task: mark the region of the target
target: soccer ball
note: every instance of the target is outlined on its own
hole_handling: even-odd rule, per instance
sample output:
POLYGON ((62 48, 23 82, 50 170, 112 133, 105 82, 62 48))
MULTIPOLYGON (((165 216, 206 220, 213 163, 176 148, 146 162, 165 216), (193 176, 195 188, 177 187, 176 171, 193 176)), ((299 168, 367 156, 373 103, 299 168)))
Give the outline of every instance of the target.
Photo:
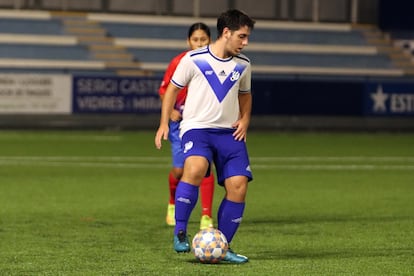
POLYGON ((199 231, 194 237, 192 241, 192 250, 195 256, 200 262, 205 263, 217 263, 221 261, 227 253, 228 247, 228 243, 226 238, 220 230, 213 228, 208 228, 199 231))

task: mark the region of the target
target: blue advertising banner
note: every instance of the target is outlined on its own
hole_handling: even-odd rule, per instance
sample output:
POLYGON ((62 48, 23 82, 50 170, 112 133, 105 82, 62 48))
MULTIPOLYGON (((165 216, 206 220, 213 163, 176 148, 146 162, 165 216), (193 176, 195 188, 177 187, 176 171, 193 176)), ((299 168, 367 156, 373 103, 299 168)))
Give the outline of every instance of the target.
POLYGON ((328 116, 362 116, 362 94, 364 87, 363 82, 352 82, 328 81, 280 80, 252 79, 253 104, 252 115, 305 115, 328 116))
POLYGON ((401 82, 397 83, 391 83, 386 82, 382 83, 367 83, 364 95, 364 115, 387 116, 414 116, 414 83, 405 83, 401 82))
POLYGON ((106 77, 84 76, 73 76, 73 99, 72 104, 73 113, 160 113, 161 103, 158 93, 158 89, 162 80, 161 78, 143 77, 106 77))
MULTIPOLYGON (((369 82, 299 80, 252 79, 253 105, 252 114, 257 115, 289 115, 348 116, 414 116, 414 82, 395 82, 387 81, 369 82)), ((73 93, 72 98, 72 113, 133 113, 160 114, 161 104, 158 93, 158 89, 162 79, 158 77, 134 77, 74 76, 72 86, 73 93)))

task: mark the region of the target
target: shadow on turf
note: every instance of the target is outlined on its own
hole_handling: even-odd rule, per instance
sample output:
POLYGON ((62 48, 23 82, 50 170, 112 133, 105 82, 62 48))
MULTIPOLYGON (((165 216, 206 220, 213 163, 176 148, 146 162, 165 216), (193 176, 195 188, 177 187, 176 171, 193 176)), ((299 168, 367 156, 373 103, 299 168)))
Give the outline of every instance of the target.
POLYGON ((170 255, 170 260, 182 262, 185 262, 191 264, 196 264, 208 266, 231 265, 235 265, 234 263, 230 263, 225 261, 222 261, 218 263, 203 263, 196 259, 193 253, 191 252, 187 252, 185 253, 171 253, 174 255, 170 255))
MULTIPOLYGON (((366 251, 362 251, 361 248, 355 248, 355 250, 329 251, 295 251, 293 250, 289 252, 277 250, 273 250, 259 251, 254 254, 249 256, 250 258, 249 262, 256 260, 282 260, 305 259, 334 259, 355 258, 362 257, 366 258, 375 257, 388 257, 392 256, 396 257, 401 256, 411 256, 411 248, 407 247, 408 248, 400 248, 385 252, 383 249, 367 249, 366 251)), ((214 264, 202 263, 195 259, 186 260, 187 263, 204 265, 208 266, 227 265, 234 265, 236 264, 225 262, 221 262, 214 264)))
POLYGON ((202 263, 194 258, 194 259, 186 261, 189 263, 193 264, 197 264, 209 266, 228 265, 242 265, 247 263, 240 264, 236 264, 223 261, 218 263, 202 263))
POLYGON ((331 216, 321 216, 319 217, 300 217, 284 218, 280 218, 252 219, 243 221, 243 225, 247 225, 252 224, 250 225, 265 224, 281 224, 279 225, 288 224, 296 224, 319 223, 323 223, 346 222, 360 222, 364 223, 371 222, 391 222, 398 221, 411 220, 414 218, 410 216, 375 216, 363 217, 331 216))
POLYGON ((252 259, 267 260, 281 260, 304 259, 336 259, 368 257, 388 257, 392 256, 396 257, 401 256, 411 256, 411 248, 404 248, 394 249, 390 251, 385 251, 382 249, 368 249, 365 251, 361 250, 361 248, 355 248, 355 250, 329 251, 297 251, 283 252, 275 250, 271 251, 267 250, 267 251, 256 252, 252 259))
MULTIPOLYGON (((280 249, 261 251, 256 251, 254 255, 250 255, 251 260, 257 259, 262 260, 278 260, 301 259, 314 259, 337 258, 375 257, 406 256, 412 256, 412 249, 407 247, 403 247, 399 248, 393 248, 389 250, 368 248, 364 250, 360 248, 342 250, 328 251, 319 250, 311 251, 304 251, 294 250, 288 251, 280 249)), ((243 223, 243 232, 255 232, 256 234, 258 225, 279 225, 277 226, 300 224, 336 223, 356 222, 360 222, 362 225, 371 223, 392 222, 398 222, 408 220, 413 220, 413 217, 407 216, 383 216, 361 217, 354 217, 322 216, 320 217, 300 217, 273 219, 260 219, 245 221, 243 223)), ((293 231, 295 235, 307 235, 318 234, 318 232, 313 233, 312 230, 308 229, 302 232, 297 230, 293 231)), ((289 236, 293 233, 291 228, 289 231, 289 236)), ((283 236, 284 232, 280 230, 279 234, 283 236)))

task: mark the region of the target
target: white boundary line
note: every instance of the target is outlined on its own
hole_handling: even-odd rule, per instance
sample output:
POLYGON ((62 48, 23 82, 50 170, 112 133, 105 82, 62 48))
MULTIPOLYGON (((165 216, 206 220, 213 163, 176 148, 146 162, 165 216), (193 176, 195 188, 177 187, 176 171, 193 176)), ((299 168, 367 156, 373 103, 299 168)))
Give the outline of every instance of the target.
POLYGON ((8 161, 0 160, 0 167, 3 166, 39 166, 62 167, 68 167, 66 166, 76 167, 107 168, 140 168, 151 169, 168 168, 172 165, 166 163, 162 164, 146 163, 125 163, 113 162, 109 163, 105 162, 106 163, 98 162, 76 162, 54 161, 42 161, 14 160, 8 161))
MULTIPOLYGON (((325 170, 334 171, 342 171, 346 170, 359 171, 385 170, 414 171, 414 164, 407 164, 407 162, 414 162, 414 157, 393 156, 377 157, 370 157, 357 156, 353 157, 255 157, 251 158, 253 162, 259 162, 252 165, 253 170, 302 170, 321 171, 325 170), (300 162, 301 164, 261 164, 261 162, 300 162), (332 164, 333 161, 346 162, 370 162, 359 164, 332 164), (406 162, 404 164, 374 164, 377 162, 406 162), (303 164, 305 162, 326 162, 327 160, 331 164, 303 164)), ((47 166, 58 167, 69 166, 99 168, 140 168, 151 169, 167 168, 171 166, 169 157, 139 157, 117 156, 103 156, 99 157, 91 156, 73 156, 69 157, 63 156, 0 156, 0 166, 47 166)))
POLYGON ((341 161, 345 162, 350 161, 362 161, 379 162, 392 161, 396 162, 400 161, 401 162, 410 161, 414 162, 414 156, 355 156, 345 156, 341 157, 329 156, 324 157, 320 156, 317 157, 313 156, 299 156, 297 157, 253 157, 250 159, 257 161, 266 162, 264 161, 271 162, 299 162, 303 161, 310 162, 333 161, 341 161))
MULTIPOLYGON (((356 161, 361 162, 365 161, 374 162, 384 162, 388 161, 399 162, 414 162, 414 156, 295 156, 275 157, 271 156, 267 157, 261 156, 254 156, 249 159, 255 162, 313 162, 338 161, 345 162, 356 161)), ((157 161, 155 162, 164 161, 168 161, 172 158, 163 156, 159 157, 153 156, 0 156, 0 160, 15 160, 38 161, 36 160, 45 161, 80 161, 84 160, 93 161, 137 161, 146 162, 157 161)))
POLYGON ((395 170, 414 171, 414 165, 385 165, 363 164, 358 164, 336 165, 327 164, 321 165, 304 165, 298 164, 300 165, 252 165, 252 170, 260 169, 267 170, 310 170, 317 171, 321 170, 338 171, 351 170, 355 171, 356 170, 360 171, 375 170, 395 170))
MULTIPOLYGON (((10 161, 0 160, 0 166, 36 166, 59 167, 65 167, 69 166, 76 167, 105 168, 131 168, 135 169, 139 168, 152 169, 168 168, 172 165, 166 163, 162 164, 146 163, 125 163, 113 162, 109 163, 105 162, 75 162, 53 161, 48 161, 8 160, 10 161)), ((330 171, 362 171, 385 170, 411 171, 414 172, 414 165, 384 165, 362 164, 336 165, 259 165, 261 164, 252 166, 252 170, 293 170, 330 171)))

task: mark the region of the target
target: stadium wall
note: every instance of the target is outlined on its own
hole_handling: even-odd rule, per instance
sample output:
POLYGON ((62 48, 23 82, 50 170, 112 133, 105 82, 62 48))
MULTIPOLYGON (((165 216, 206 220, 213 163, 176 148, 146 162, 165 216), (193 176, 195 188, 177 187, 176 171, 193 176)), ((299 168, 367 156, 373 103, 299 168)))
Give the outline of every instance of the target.
MULTIPOLYGON (((160 77, 122 77, 34 74, 0 74, 0 129, 33 129, 46 128, 69 129, 155 129, 159 121, 160 103, 158 96, 158 87, 161 81, 160 77)), ((287 78, 263 78, 253 78, 252 86, 253 98, 253 115, 251 127, 255 129, 278 130, 328 130, 389 131, 414 131, 414 81, 408 81, 392 79, 349 79, 287 78)))

